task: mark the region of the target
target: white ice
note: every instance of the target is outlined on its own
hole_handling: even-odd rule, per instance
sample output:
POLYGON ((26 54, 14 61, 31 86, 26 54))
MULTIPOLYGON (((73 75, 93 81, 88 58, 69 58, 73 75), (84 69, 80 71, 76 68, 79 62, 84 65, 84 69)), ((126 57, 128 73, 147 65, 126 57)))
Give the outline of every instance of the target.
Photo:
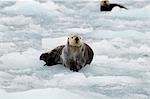
POLYGON ((128 8, 128 10, 121 9, 117 7, 111 12, 99 12, 99 1, 95 0, 23 0, 0 0, 0 99, 18 99, 22 98, 25 99, 29 98, 34 99, 34 98, 39 99, 43 98, 48 99, 121 99, 150 99, 150 0, 111 0, 111 2, 122 4, 128 8), (39 57, 42 53, 52 49, 59 45, 66 44, 68 35, 75 33, 80 34, 83 38, 84 42, 88 43, 94 51, 94 58, 91 64, 82 69, 77 73, 73 72, 61 65, 56 65, 51 67, 43 66, 44 62, 39 60, 39 57))

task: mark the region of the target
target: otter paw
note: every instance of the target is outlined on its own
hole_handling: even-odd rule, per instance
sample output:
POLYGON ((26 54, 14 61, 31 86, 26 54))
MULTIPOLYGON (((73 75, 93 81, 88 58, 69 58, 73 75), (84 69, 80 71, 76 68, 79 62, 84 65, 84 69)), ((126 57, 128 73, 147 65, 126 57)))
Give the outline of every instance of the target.
POLYGON ((70 67, 70 70, 74 72, 78 72, 79 70, 75 67, 70 67))

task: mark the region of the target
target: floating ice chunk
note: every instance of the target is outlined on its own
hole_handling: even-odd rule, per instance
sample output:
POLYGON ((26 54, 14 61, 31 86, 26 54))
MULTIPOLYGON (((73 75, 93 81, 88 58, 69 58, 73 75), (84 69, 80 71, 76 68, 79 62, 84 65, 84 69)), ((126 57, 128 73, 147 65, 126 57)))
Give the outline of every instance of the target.
POLYGON ((138 19, 146 18, 150 18, 150 13, 148 13, 150 9, 150 6, 149 5, 145 7, 140 9, 130 9, 129 7, 129 10, 119 11, 114 11, 112 14, 112 16, 118 16, 118 15, 122 17, 135 18, 140 18, 138 19))
POLYGON ((15 52, 8 54, 6 54, 1 57, 0 58, 0 62, 1 60, 2 64, 0 64, 0 68, 11 69, 20 69, 32 67, 33 68, 39 67, 43 65, 39 60, 40 52, 39 52, 36 50, 31 48, 30 50, 30 47, 27 51, 23 52, 15 52))
POLYGON ((86 82, 86 78, 84 74, 82 73, 70 73, 70 74, 56 75, 55 74, 53 78, 49 83, 49 85, 58 86, 62 87, 69 86, 73 86, 71 87, 75 86, 79 87, 80 86, 86 86, 88 85, 84 82, 86 82))
POLYGON ((85 34, 89 32, 92 32, 94 30, 91 28, 70 28, 66 30, 67 32, 72 33, 80 33, 85 34))
POLYGON ((10 30, 9 29, 7 26, 0 24, 0 31, 2 32, 10 30))
POLYGON ((46 0, 34 0, 39 2, 41 3, 44 3, 48 1, 46 0))
MULTIPOLYGON (((21 97, 25 98, 29 98, 30 97, 32 99, 43 99, 41 98, 48 99, 50 98, 55 99, 86 99, 83 97, 81 96, 83 95, 79 95, 75 93, 73 93, 64 89, 52 88, 48 88, 50 89, 43 89, 33 90, 25 92, 21 92, 20 94, 20 92, 16 93, 8 93, 2 90, 0 90, 0 97, 4 99, 10 99, 23 98, 21 97)), ((87 99, 88 99, 88 97, 86 98, 87 99)))
POLYGON ((2 42, 4 43, 0 43, 0 55, 4 54, 5 53, 12 52, 10 51, 15 51, 17 46, 15 46, 17 45, 11 42, 2 42))
MULTIPOLYGON (((2 78, 5 79, 13 78, 14 76, 8 73, 0 71, 0 79, 2 79, 2 78)), ((1 81, 2 81, 3 80, 1 80, 1 81)))
POLYGON ((58 46, 63 45, 67 43, 67 37, 65 36, 66 37, 54 38, 43 38, 42 41, 42 48, 45 49, 52 49, 58 46))
POLYGON ((120 84, 124 85, 125 83, 125 85, 135 83, 136 84, 137 83, 141 83, 142 81, 138 79, 126 76, 114 76, 116 77, 112 76, 103 76, 101 77, 89 77, 88 79, 88 83, 91 84, 95 84, 93 85, 98 84, 104 86, 104 85, 119 84, 120 84))
POLYGON ((22 33, 27 33, 28 35, 32 33, 33 35, 33 33, 37 33, 39 34, 40 32, 42 36, 44 32, 46 34, 48 32, 45 28, 41 27, 41 25, 34 22, 34 19, 30 17, 26 17, 23 15, 17 15, 19 16, 9 17, 2 17, 0 20, 1 25, 0 26, 0 31, 5 32, 5 36, 7 32, 12 32, 14 33, 10 35, 12 35, 15 33, 13 32, 21 34, 22 33))
POLYGON ((111 13, 122 11, 127 9, 122 9, 119 7, 114 7, 111 12, 113 12, 111 13))
POLYGON ((106 40, 102 40, 101 42, 97 42, 92 44, 92 48, 94 49, 95 54, 107 55, 107 54, 111 55, 110 54, 112 55, 118 53, 119 49, 118 51, 110 42, 106 40))
POLYGON ((14 5, 16 2, 16 0, 1 0, 0 3, 0 7, 1 9, 7 7, 14 5))
POLYGON ((58 6, 54 3, 51 1, 49 1, 45 3, 40 3, 33 0, 27 0, 29 1, 23 0, 18 0, 15 5, 8 7, 3 9, 3 12, 6 13, 6 12, 10 14, 25 15, 41 16, 45 17, 48 16, 55 16, 60 15, 60 13, 56 10, 60 7, 58 6))
POLYGON ((142 54, 150 53, 150 47, 147 45, 142 45, 138 47, 131 47, 126 51, 129 53, 144 53, 142 54))
POLYGON ((30 24, 31 23, 33 23, 33 21, 31 17, 26 17, 22 15, 17 15, 19 16, 9 17, 3 17, 0 19, 0 23, 3 24, 7 26, 14 26, 18 27, 30 24), (19 20, 19 21, 18 22, 18 20, 19 20))
POLYGON ((86 35, 89 37, 97 39, 104 39, 117 38, 132 39, 144 39, 150 37, 148 35, 141 32, 135 30, 131 30, 119 31, 103 30, 98 30, 93 33, 89 34, 86 35), (100 36, 97 36, 98 35, 100 36))

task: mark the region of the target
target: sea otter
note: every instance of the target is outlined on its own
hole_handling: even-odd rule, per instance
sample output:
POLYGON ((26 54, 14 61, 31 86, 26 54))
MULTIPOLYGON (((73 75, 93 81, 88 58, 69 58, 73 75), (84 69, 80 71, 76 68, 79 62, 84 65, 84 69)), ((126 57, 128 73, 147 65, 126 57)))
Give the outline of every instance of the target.
POLYGON ((122 8, 127 9, 127 8, 119 4, 114 3, 110 4, 109 1, 110 0, 102 0, 100 3, 100 11, 110 11, 115 7, 117 6, 118 7, 122 8))
POLYGON ((86 65, 91 63, 93 59, 94 53, 90 46, 82 41, 82 38, 78 35, 70 35, 68 38, 67 43, 66 45, 62 45, 57 47, 50 51, 45 53, 42 53, 40 57, 40 60, 43 60, 46 64, 44 65, 51 66, 58 64, 62 64, 66 67, 73 71, 74 71, 78 72, 80 69, 86 65))
POLYGON ((81 68, 88 64, 90 64, 92 60, 94 55, 93 50, 88 46, 90 45, 88 45, 82 41, 82 38, 78 35, 72 35, 68 37, 67 44, 65 46, 62 51, 61 58, 63 62, 63 65, 73 71, 74 71, 78 72, 81 68))

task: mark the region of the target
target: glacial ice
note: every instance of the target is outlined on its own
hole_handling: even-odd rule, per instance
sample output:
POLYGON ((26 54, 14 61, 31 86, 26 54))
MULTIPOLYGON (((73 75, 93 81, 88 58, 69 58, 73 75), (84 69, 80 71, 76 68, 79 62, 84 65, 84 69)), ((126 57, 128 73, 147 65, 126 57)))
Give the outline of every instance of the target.
POLYGON ((122 4, 129 8, 129 10, 122 10, 119 8, 115 8, 112 12, 104 13, 99 12, 99 1, 95 0, 23 0, 0 0, 0 98, 3 99, 31 98, 42 99, 40 98, 50 99, 48 98, 57 99, 86 99, 150 99, 150 23, 150 0, 111 0, 111 2, 117 2, 122 4), (78 72, 73 72, 61 65, 57 65, 49 67, 43 66, 44 62, 39 60, 39 57, 42 53, 52 49, 59 45, 66 44, 67 36, 74 33, 79 33, 83 38, 83 40, 91 46, 95 53, 94 58, 91 64, 86 66, 78 72))

